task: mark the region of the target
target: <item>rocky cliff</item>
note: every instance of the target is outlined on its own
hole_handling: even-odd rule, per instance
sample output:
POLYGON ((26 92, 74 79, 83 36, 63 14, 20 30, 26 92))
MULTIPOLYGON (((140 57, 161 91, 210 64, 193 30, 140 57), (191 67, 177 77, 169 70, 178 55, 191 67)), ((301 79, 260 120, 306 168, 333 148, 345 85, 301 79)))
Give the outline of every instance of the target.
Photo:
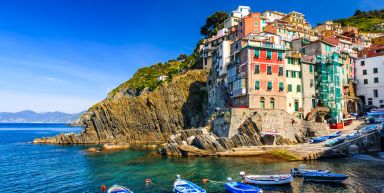
POLYGON ((246 152, 233 151, 238 148, 272 145, 291 145, 305 142, 311 136, 317 136, 329 133, 325 124, 302 120, 295 117, 287 112, 279 110, 260 110, 238 109, 231 109, 225 112, 218 112, 211 124, 200 132, 181 131, 179 134, 172 136, 169 140, 159 151, 160 154, 181 156, 182 155, 220 155, 225 156, 238 155, 251 155, 246 152))
POLYGON ((84 123, 85 127, 84 131, 78 134, 62 134, 54 137, 35 139, 34 143, 56 143, 60 144, 71 143, 79 144, 92 143, 120 143, 139 144, 158 143, 165 142, 173 134, 181 130, 200 126, 204 125, 206 114, 207 101, 206 82, 207 72, 200 70, 190 70, 184 74, 173 78, 171 82, 161 84, 155 91, 141 94, 140 96, 132 97, 119 97, 102 101, 90 108, 87 113, 82 116, 80 122, 84 123))

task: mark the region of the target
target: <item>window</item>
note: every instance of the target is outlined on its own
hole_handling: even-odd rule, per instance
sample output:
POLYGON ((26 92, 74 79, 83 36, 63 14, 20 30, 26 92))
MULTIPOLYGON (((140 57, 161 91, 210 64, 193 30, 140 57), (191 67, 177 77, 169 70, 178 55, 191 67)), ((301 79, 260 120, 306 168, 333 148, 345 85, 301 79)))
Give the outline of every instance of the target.
POLYGON ((258 81, 255 81, 255 90, 260 90, 260 81, 256 80, 258 81))
POLYGON ((315 108, 316 106, 316 99, 312 99, 312 108, 315 108))
POLYGON ((367 75, 367 70, 363 70, 363 75, 367 75))
POLYGON ((260 72, 260 65, 259 64, 255 64, 255 67, 254 74, 259 74, 260 72))
POLYGON ((368 79, 364 79, 364 84, 368 84, 368 79))
POLYGON ((291 76, 292 78, 296 78, 296 71, 291 71, 291 76))
POLYGON ((373 99, 372 98, 368 98, 368 105, 373 105, 373 100, 372 102, 373 99))
POLYGON ((374 98, 378 98, 378 91, 379 90, 375 89, 373 91, 374 98))
POLYGON ((272 74, 272 66, 267 66, 267 74, 270 75, 272 74))
POLYGON ((279 67, 278 75, 281 76, 283 76, 283 67, 279 67))
POLYGON ((301 51, 302 54, 305 54, 305 48, 302 48, 301 51))
POLYGON ((379 83, 379 78, 377 77, 374 78, 374 83, 379 83))
POLYGON ((310 87, 311 89, 314 85, 314 80, 312 79, 310 79, 310 87))
POLYGON ((378 73, 378 68, 373 68, 373 72, 374 74, 378 73))
POLYGON ((313 73, 313 65, 311 64, 309 64, 309 69, 310 73, 313 73))
POLYGON ((272 82, 270 81, 268 81, 267 87, 267 91, 271 91, 272 89, 272 82))
POLYGON ((267 60, 270 60, 272 57, 272 51, 271 50, 267 50, 267 60))
POLYGON ((331 47, 328 45, 326 45, 326 50, 327 52, 331 52, 331 47))
POLYGON ((289 77, 289 70, 286 70, 286 77, 289 77))
POLYGON ((298 72, 299 79, 300 78, 302 78, 302 72, 298 72))
POLYGON ((282 61, 282 53, 283 55, 282 51, 278 51, 278 61, 282 61))
POLYGON ((361 66, 364 66, 365 65, 365 61, 361 61, 361 66))
POLYGON ((257 26, 258 26, 258 22, 255 22, 254 25, 257 26))
POLYGON ((265 101, 264 97, 261 97, 260 100, 260 108, 265 109, 265 101))
POLYGON ((273 99, 273 96, 270 100, 270 109, 275 109, 274 97, 273 99))
POLYGON ((297 85, 297 92, 301 92, 301 85, 297 85))
POLYGON ((279 92, 285 91, 284 90, 284 83, 283 82, 279 82, 279 92))
POLYGON ((288 92, 292 92, 292 85, 290 84, 288 84, 288 92))
POLYGON ((255 19, 259 19, 258 18, 257 14, 256 16, 254 16, 255 19))
POLYGON ((254 52, 254 56, 257 58, 259 58, 260 54, 260 50, 259 49, 255 49, 254 52))

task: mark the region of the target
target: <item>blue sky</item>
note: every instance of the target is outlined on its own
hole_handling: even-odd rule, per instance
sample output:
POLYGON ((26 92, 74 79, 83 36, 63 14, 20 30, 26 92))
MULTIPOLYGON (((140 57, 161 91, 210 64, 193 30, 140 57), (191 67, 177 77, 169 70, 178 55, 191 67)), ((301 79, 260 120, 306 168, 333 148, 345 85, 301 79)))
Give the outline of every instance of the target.
POLYGON ((128 0, 53 0, 12 0, 0 2, 0 112, 14 112, 27 109, 39 112, 50 111, 60 111, 72 113, 85 110, 93 104, 105 98, 108 91, 130 78, 138 68, 177 57, 181 53, 191 54, 197 40, 201 38, 199 30, 204 23, 206 17, 216 11, 231 11, 239 5, 250 5, 253 12, 268 10, 276 10, 285 12, 296 11, 303 12, 310 23, 314 25, 325 20, 341 18, 352 15, 356 9, 368 10, 384 8, 384 0, 323 0, 319 1, 305 0, 193 0, 189 1, 171 0, 156 1, 142 0, 138 1, 128 0))

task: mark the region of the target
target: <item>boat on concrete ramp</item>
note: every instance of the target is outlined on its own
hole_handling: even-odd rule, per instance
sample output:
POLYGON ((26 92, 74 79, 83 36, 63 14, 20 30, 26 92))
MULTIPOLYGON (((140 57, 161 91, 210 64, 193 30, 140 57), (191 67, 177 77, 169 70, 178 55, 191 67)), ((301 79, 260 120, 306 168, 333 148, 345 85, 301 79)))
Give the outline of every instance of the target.
POLYGON ((228 178, 228 182, 224 184, 225 187, 228 192, 235 193, 261 193, 263 192, 262 189, 259 188, 251 185, 240 182, 232 182, 232 179, 230 178, 228 178))
POLYGON ((110 193, 133 193, 132 191, 127 188, 123 186, 115 185, 113 185, 113 186, 109 188, 107 192, 110 193))
POLYGON ((312 172, 324 173, 328 173, 331 171, 327 170, 323 170, 309 169, 305 169, 306 165, 304 164, 300 164, 298 168, 295 168, 291 169, 291 174, 295 177, 303 177, 304 174, 312 172))
POLYGON ((348 177, 347 175, 334 173, 326 173, 312 172, 308 172, 310 173, 306 173, 303 175, 304 181, 316 182, 331 183, 340 183, 347 179, 348 177))
POLYGON ((206 193, 206 190, 189 181, 181 179, 179 174, 178 176, 177 174, 177 178, 173 185, 174 186, 173 191, 175 193, 206 193))
POLYGON ((246 175, 245 172, 240 172, 240 176, 243 178, 246 183, 258 185, 287 185, 292 183, 292 180, 293 178, 291 174, 277 175, 246 175))

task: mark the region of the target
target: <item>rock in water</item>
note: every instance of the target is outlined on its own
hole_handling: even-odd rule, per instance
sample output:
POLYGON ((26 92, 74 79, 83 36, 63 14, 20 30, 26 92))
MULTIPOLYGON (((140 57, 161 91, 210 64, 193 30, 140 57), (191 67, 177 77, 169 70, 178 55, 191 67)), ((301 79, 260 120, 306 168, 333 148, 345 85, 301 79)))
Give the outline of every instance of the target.
POLYGON ((34 143, 56 143, 65 144, 69 143, 82 144, 109 143, 117 143, 122 142, 130 144, 154 144, 166 142, 169 136, 187 128, 197 127, 203 125, 206 117, 207 97, 206 84, 207 72, 202 70, 191 70, 184 74, 173 78, 171 82, 162 84, 154 91, 150 93, 144 93, 136 97, 119 97, 112 99, 107 99, 102 101, 90 108, 86 114, 81 117, 81 121, 86 127, 84 131, 79 134, 61 134, 54 137, 35 139, 34 143))

